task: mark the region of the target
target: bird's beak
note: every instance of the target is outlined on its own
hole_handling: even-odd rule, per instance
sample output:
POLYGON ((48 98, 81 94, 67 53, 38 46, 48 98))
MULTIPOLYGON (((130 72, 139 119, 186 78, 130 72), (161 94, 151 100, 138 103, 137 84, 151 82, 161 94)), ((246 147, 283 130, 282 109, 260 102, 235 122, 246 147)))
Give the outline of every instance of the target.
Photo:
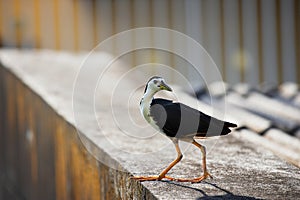
POLYGON ((172 91, 172 90, 166 83, 162 82, 161 81, 160 88, 163 90, 172 91))

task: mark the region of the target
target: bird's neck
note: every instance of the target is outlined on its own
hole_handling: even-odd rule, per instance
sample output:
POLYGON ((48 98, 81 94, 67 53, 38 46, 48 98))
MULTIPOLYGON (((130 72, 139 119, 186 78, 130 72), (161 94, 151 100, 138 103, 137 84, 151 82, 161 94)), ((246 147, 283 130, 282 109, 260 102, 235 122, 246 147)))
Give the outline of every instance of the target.
POLYGON ((146 90, 144 94, 142 99, 141 100, 140 104, 142 105, 143 104, 145 105, 146 104, 150 106, 151 103, 154 96, 157 92, 158 91, 146 90))
POLYGON ((147 121, 149 121, 150 109, 151 103, 154 96, 157 92, 158 91, 146 90, 142 99, 141 98, 140 106, 140 110, 142 114, 147 121))

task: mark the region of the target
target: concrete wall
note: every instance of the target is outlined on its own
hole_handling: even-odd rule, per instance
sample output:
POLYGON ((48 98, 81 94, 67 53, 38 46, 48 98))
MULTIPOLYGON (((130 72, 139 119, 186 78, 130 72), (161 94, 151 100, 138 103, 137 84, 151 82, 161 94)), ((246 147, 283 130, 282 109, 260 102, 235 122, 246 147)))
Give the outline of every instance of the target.
POLYGON ((130 176, 126 173, 112 169, 98 162, 83 146, 78 136, 76 129, 54 111, 41 97, 36 94, 13 74, 2 66, 0 66, 0 158, 0 199, 6 200, 15 199, 47 199, 51 200, 56 199, 127 199, 143 197, 152 198, 151 194, 137 183, 130 187, 125 183, 130 176))
MULTIPOLYGON (((256 126, 253 130, 246 122, 245 130, 232 132, 229 136, 198 141, 207 147, 207 166, 214 179, 208 179, 198 184, 182 183, 171 181, 140 182, 129 179, 134 175, 156 175, 176 157, 176 152, 170 140, 160 134, 155 134, 151 128, 144 125, 138 109, 138 102, 143 92, 142 87, 148 77, 144 74, 134 74, 125 78, 122 64, 115 66, 106 77, 94 100, 99 102, 96 112, 102 113, 97 119, 103 124, 101 131, 97 124, 92 121, 95 117, 94 112, 90 112, 91 101, 85 98, 84 92, 89 89, 94 90, 89 81, 107 61, 107 54, 100 53, 87 62, 93 69, 83 74, 78 101, 80 123, 75 123, 72 104, 72 90, 80 64, 85 57, 84 55, 50 51, 32 51, 0 50, 0 131, 0 199, 133 199, 191 199, 214 198, 251 199, 294 199, 300 196, 300 179, 299 168, 290 164, 276 156, 264 146, 266 139, 255 134, 256 126), (112 108, 119 115, 115 122, 111 117, 112 108), (136 119, 136 124, 128 122, 129 118, 136 119), (125 126, 121 128, 117 122, 125 122, 125 126)), ((200 150, 181 142, 184 158, 168 175, 174 177, 195 177, 201 175, 200 150)), ((205 107, 213 110, 210 105, 203 103, 174 87, 174 90, 182 102, 200 109, 206 112, 205 107)), ((230 109, 226 112, 246 121, 253 120, 253 117, 239 115, 237 110, 230 109)), ((280 150, 285 151, 280 143, 280 150)))

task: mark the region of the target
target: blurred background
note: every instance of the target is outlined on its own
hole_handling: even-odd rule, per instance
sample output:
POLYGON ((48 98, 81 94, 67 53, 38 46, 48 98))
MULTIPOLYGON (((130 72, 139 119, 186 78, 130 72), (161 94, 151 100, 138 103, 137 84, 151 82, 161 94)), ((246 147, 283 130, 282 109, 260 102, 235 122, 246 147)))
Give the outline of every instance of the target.
MULTIPOLYGON (((64 50, 77 52, 91 50, 98 44, 114 34, 134 28, 151 26, 169 28, 186 34, 200 43, 209 53, 217 65, 225 81, 231 84, 244 82, 254 86, 265 83, 269 83, 275 86, 288 81, 300 83, 300 0, 294 0, 169 0, 39 0, 0 0, 0 46, 5 47, 25 49, 26 48, 64 50)), ((172 53, 147 50, 149 52, 133 52, 128 55, 124 56, 124 60, 133 67, 139 64, 153 62, 165 64, 172 67, 184 69, 188 63, 172 53)), ((130 41, 124 41, 124 45, 133 45, 135 38, 130 41)), ((159 36, 153 35, 153 42, 159 42, 159 36)), ((112 47, 117 52, 118 43, 112 47)), ((172 40, 166 42, 172 46, 172 40)))
MULTIPOLYGON (((264 153, 248 147, 248 141, 270 150, 284 160, 296 166, 300 167, 300 13, 300 0, 0 0, 0 199, 94 199, 106 199, 136 189, 125 181, 127 175, 117 174, 104 164, 95 161, 84 148, 73 125, 85 128, 86 132, 87 149, 93 148, 97 152, 98 145, 107 142, 98 136, 97 125, 93 126, 94 120, 94 110, 89 107, 100 108, 108 114, 96 119, 108 126, 110 138, 119 142, 120 125, 115 130, 116 121, 110 119, 110 107, 116 104, 118 119, 127 130, 134 128, 127 120, 132 120, 133 113, 142 120, 137 105, 142 93, 142 88, 133 93, 128 92, 127 88, 135 88, 144 84, 149 76, 153 74, 162 75, 169 84, 181 84, 175 75, 176 71, 185 76, 189 82, 196 80, 195 91, 199 101, 182 91, 176 93, 189 105, 196 101, 202 110, 223 111, 226 99, 226 110, 239 125, 241 134, 235 134, 243 143, 239 149, 247 153, 243 162, 240 151, 233 157, 224 157, 233 166, 233 161, 251 164, 240 177, 248 177, 252 173, 260 172, 263 176, 256 176, 249 179, 250 184, 265 180, 260 187, 268 189, 268 195, 282 194, 298 194, 296 170, 291 166, 287 166, 276 160, 262 159, 258 162, 254 156, 264 153), (137 43, 149 39, 152 44, 164 44, 172 50, 179 49, 202 61, 201 52, 192 48, 184 42, 178 42, 175 38, 149 31, 142 35, 132 34, 129 39, 117 40, 101 49, 109 54, 98 52, 84 63, 93 71, 83 73, 81 86, 78 82, 77 72, 87 54, 100 43, 120 32, 141 27, 160 27, 181 32, 191 37, 205 48, 215 62, 224 81, 229 83, 225 89, 223 84, 207 84, 209 91, 203 89, 206 85, 191 71, 192 65, 183 58, 170 52, 154 49, 135 50, 122 56, 110 66, 109 73, 101 87, 94 91, 91 82, 110 58, 118 55, 123 48, 134 49, 137 43), (80 87, 79 97, 80 109, 79 115, 83 118, 81 126, 73 122, 74 111, 73 92, 75 79, 80 87), (99 105, 88 100, 96 100, 87 97, 88 91, 97 92, 99 105), (146 69, 139 77, 132 73, 140 65, 144 65, 146 69), (162 73, 165 66, 170 66, 168 73, 162 73), (124 183, 124 188, 120 187, 119 183, 124 183), (115 83, 119 86, 116 93, 115 83)), ((107 157, 118 152, 106 144, 100 147, 99 156, 119 165, 119 161, 124 161, 126 157, 107 157)), ((203 71, 202 77, 218 76, 218 73, 208 73, 215 65, 202 65, 203 71)), ((236 174, 235 167, 226 166, 228 173, 236 174)), ((234 186, 226 185, 227 189, 234 195, 233 188, 241 182, 237 182, 234 186)), ((232 152, 232 148, 228 148, 224 145, 224 152, 232 152)), ((130 144, 130 152, 134 143, 123 142, 125 146, 130 144)), ((146 191, 139 187, 138 191, 146 191)), ((223 163, 218 161, 215 166, 223 163)), ((154 163, 159 161, 159 155, 154 163)))

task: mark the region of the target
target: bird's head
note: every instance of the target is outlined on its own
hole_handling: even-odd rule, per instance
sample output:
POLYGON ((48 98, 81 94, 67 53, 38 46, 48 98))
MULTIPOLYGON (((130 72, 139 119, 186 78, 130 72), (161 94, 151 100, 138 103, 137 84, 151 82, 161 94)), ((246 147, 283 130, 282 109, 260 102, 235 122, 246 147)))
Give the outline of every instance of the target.
POLYGON ((154 77, 151 77, 147 83, 144 93, 145 92, 146 94, 147 90, 150 90, 154 92, 155 93, 161 90, 173 91, 172 90, 167 84, 166 84, 164 79, 160 77, 156 76, 152 76, 154 77))

